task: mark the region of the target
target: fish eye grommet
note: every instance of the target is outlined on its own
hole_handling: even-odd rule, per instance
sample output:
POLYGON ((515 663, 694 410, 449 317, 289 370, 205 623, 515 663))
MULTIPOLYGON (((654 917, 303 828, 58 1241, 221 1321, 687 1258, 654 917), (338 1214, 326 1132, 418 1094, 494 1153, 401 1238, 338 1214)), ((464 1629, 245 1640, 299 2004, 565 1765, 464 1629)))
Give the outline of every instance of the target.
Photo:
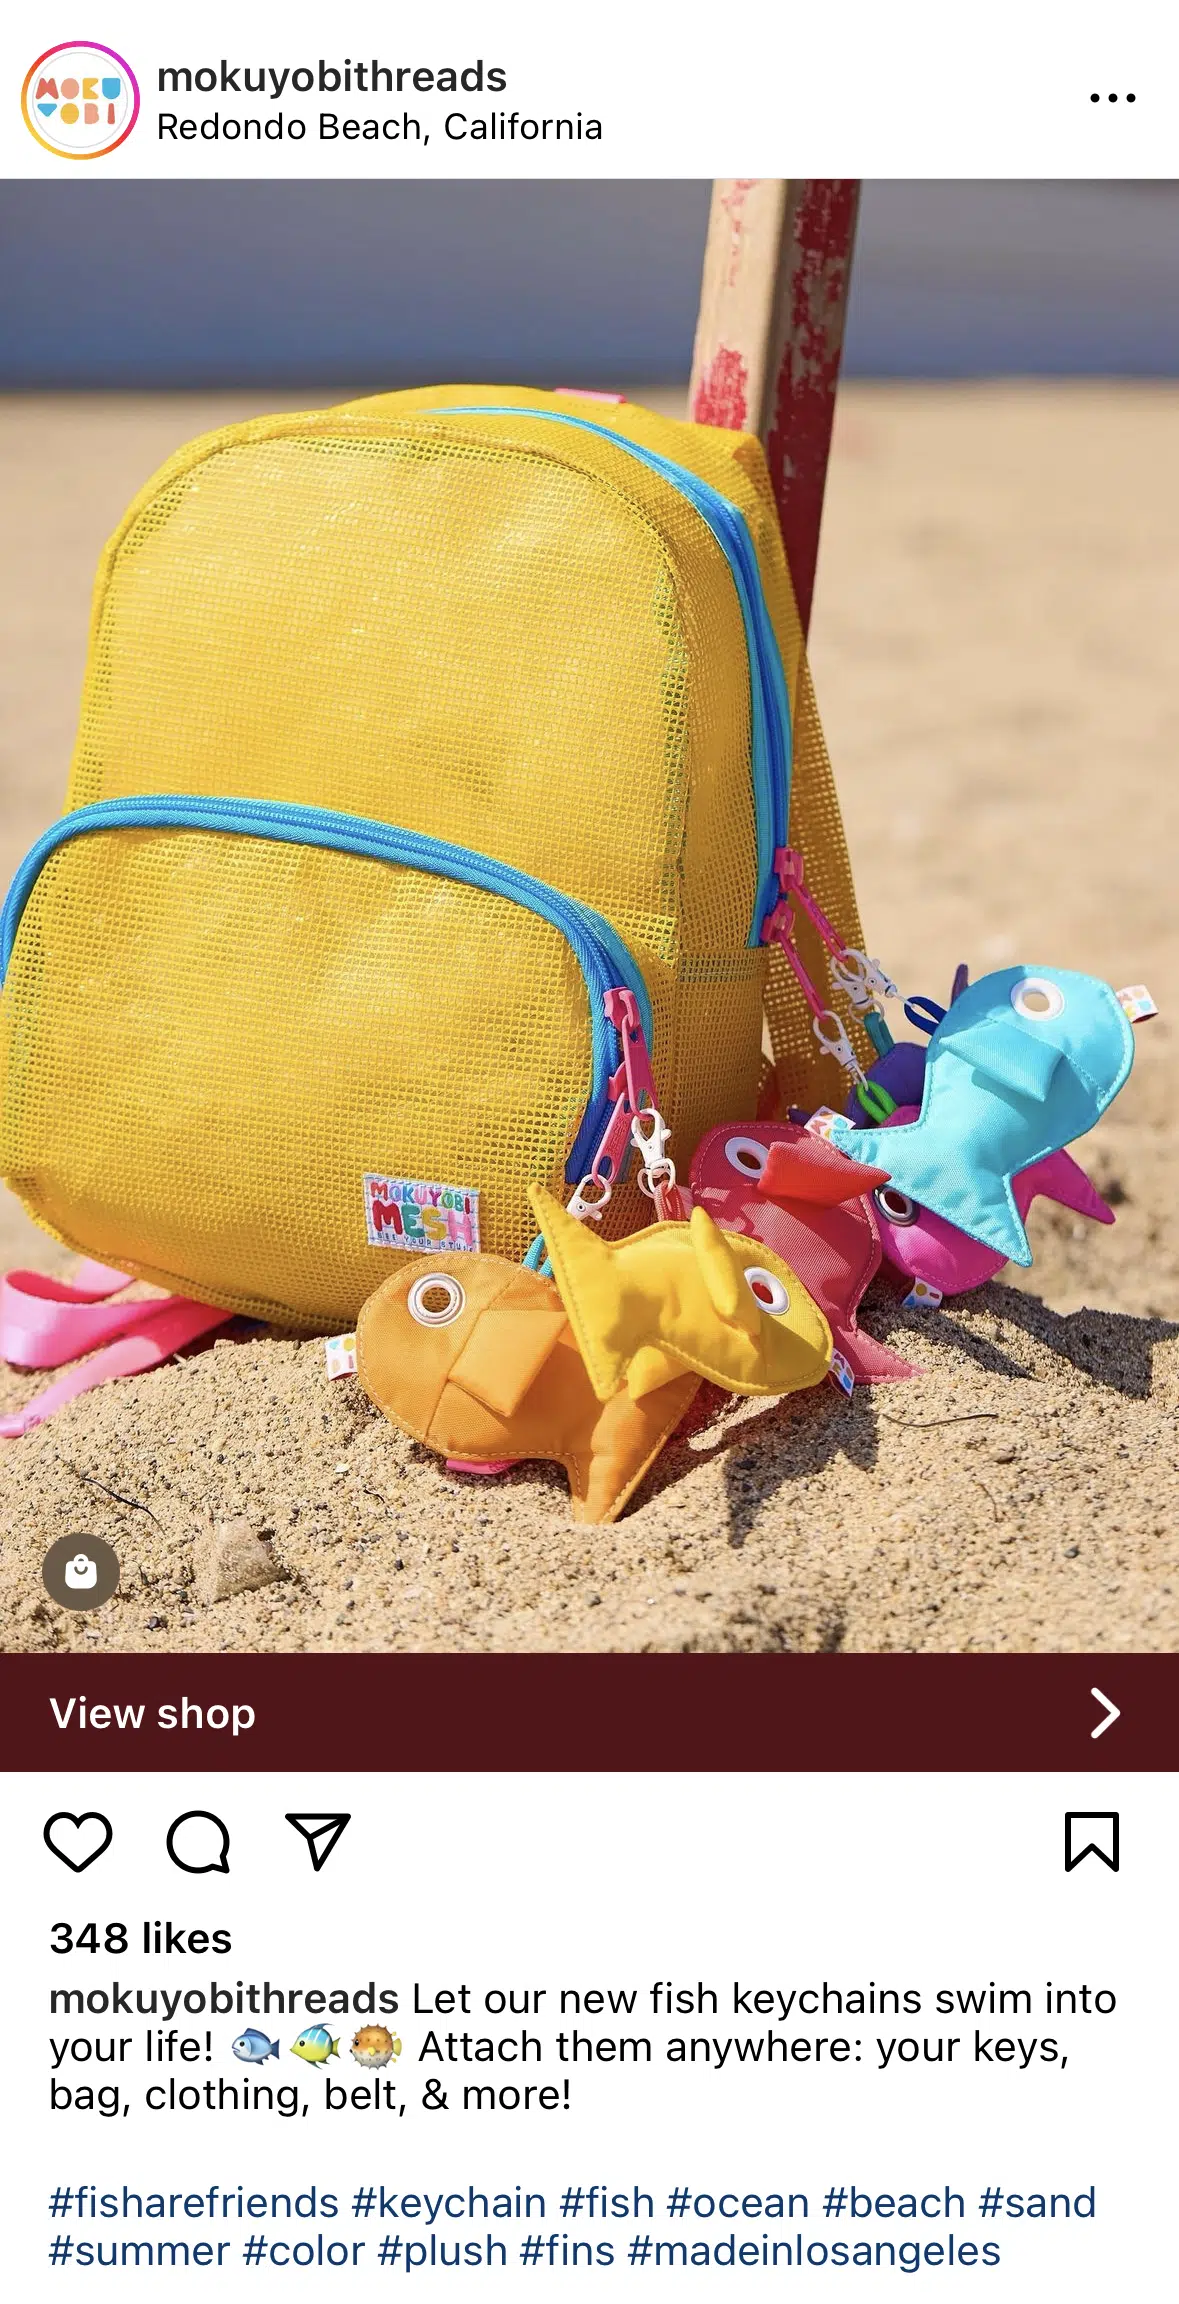
POLYGON ((918 1210, 916 1203, 907 1195, 890 1185, 885 1185, 875 1190, 872 1196, 878 1210, 893 1226, 902 1227, 911 1225, 917 1220, 918 1210))
POLYGON ((407 1307, 412 1318, 421 1325, 429 1327, 447 1326, 460 1316, 466 1304, 465 1293, 460 1283, 450 1274, 435 1272, 425 1274, 415 1282, 409 1293, 407 1307))
POLYGON ((744 1279, 759 1307, 773 1316, 781 1316, 790 1309, 790 1299, 787 1289, 776 1275, 761 1266, 749 1266, 744 1273, 744 1279))
POLYGON ((1010 991, 1010 1004, 1017 1014, 1031 1022, 1044 1022, 1059 1016, 1064 1010, 1066 1004, 1063 989, 1047 978, 1028 976, 1019 980, 1010 991))
POLYGON ((763 1173, 769 1156, 769 1146, 748 1136, 735 1135, 725 1142, 725 1156, 730 1166, 740 1174, 748 1177, 757 1178, 763 1173))

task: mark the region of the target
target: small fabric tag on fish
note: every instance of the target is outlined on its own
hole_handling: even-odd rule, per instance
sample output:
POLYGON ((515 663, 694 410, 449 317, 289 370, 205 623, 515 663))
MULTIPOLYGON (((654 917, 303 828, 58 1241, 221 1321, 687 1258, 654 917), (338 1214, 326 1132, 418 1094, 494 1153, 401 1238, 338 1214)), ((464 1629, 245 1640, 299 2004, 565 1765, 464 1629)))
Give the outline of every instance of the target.
POLYGON ((855 1386, 855 1378, 849 1363, 843 1354, 837 1350, 833 1350, 828 1380, 849 1396, 853 1393, 855 1386))
POLYGON ((372 1246, 419 1252, 451 1250, 478 1253, 480 1249, 479 1189, 367 1173, 363 1179, 367 1240, 372 1246))
POLYGON ((915 1279, 909 1291, 902 1300, 903 1308, 912 1308, 930 1310, 938 1308, 943 1300, 943 1292, 935 1286, 920 1279, 915 1279))
POLYGON ((357 1370, 356 1334, 348 1333, 325 1339, 324 1345, 327 1377, 333 1379, 355 1374, 357 1370))
POLYGON ((1159 1011, 1147 987, 1143 984, 1135 984, 1116 991, 1116 998, 1131 1024, 1157 1016, 1159 1011))
POLYGON ((826 1141, 832 1141, 838 1132, 839 1115, 832 1109, 827 1107, 819 1107, 805 1123, 808 1132, 826 1141))

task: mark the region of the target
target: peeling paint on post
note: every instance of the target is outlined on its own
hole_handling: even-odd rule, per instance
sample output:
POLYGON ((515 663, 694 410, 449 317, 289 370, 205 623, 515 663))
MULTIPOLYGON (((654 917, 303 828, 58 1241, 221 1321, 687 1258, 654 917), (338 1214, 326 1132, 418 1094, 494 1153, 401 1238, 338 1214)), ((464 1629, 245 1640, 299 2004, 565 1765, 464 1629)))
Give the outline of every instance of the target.
POLYGON ((786 207, 786 183, 781 179, 718 180, 713 188, 689 397, 691 420, 731 429, 759 431, 770 377, 774 285, 780 266, 786 207))
POLYGON ((791 184, 777 307, 781 318, 776 333, 773 377, 763 420, 763 439, 804 632, 809 627, 828 459, 842 349, 860 187, 857 180, 804 180, 791 184))

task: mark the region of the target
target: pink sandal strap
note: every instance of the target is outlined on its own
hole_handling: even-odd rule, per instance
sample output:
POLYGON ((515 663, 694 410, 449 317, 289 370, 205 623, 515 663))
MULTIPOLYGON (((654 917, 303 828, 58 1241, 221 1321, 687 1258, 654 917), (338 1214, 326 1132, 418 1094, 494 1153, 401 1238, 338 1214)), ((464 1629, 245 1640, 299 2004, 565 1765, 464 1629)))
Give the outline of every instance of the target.
POLYGON ((142 1315, 143 1306, 134 1304, 113 1306, 102 1301, 131 1285, 129 1275, 87 1260, 70 1282, 23 1269, 8 1273, 0 1283, 0 1356, 15 1366, 38 1369, 56 1367, 81 1356, 131 1328, 142 1315))
POLYGON ((185 1298, 173 1297, 138 1303, 121 1308, 130 1316, 118 1339, 57 1381, 19 1411, 0 1420, 0 1438, 17 1438, 35 1428, 70 1400, 109 1381, 142 1373, 162 1363, 185 1345, 230 1321, 232 1314, 185 1298))

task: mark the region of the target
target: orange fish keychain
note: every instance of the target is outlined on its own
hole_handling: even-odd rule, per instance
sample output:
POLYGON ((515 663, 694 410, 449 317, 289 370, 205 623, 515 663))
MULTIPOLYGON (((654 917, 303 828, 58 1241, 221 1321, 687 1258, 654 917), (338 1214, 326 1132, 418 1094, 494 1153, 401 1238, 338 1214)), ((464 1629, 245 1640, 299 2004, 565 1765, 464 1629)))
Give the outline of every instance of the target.
POLYGON ((573 1518, 587 1523, 615 1520, 689 1407, 700 1378, 686 1370, 635 1401, 624 1387, 603 1403, 595 1394, 554 1282, 525 1267, 487 1255, 453 1250, 396 1273, 365 1303, 357 1326, 357 1368, 361 1384, 373 1403, 410 1435, 449 1458, 484 1466, 536 1459, 563 1463, 569 1479, 573 1518))

